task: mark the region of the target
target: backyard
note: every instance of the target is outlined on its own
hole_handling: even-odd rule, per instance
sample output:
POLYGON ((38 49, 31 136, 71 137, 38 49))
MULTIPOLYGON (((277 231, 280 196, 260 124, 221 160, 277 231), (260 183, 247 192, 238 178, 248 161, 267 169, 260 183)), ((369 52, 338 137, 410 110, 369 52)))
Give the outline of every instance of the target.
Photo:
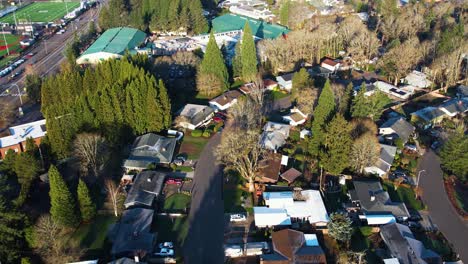
MULTIPOLYGON (((68 2, 35 2, 19 9, 15 12, 16 20, 19 22, 24 22, 28 21, 41 23, 53 22, 65 16, 69 12, 80 6, 80 1, 68 2)), ((0 18, 0 23, 15 24, 15 19, 12 12, 4 17, 0 18)))
POLYGON ((185 209, 190 207, 191 200, 191 196, 183 193, 175 193, 166 198, 164 202, 164 210, 167 211, 172 211, 185 210, 185 209))

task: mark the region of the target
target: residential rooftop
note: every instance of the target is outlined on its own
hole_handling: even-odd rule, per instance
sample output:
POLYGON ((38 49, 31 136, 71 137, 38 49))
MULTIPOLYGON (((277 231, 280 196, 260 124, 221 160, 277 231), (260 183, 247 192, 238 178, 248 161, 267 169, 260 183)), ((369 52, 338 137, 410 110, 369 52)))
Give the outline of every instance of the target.
POLYGON ((0 138, 0 148, 6 147, 18 144, 22 142, 26 141, 27 138, 41 138, 45 136, 47 132, 46 129, 46 121, 47 120, 43 119, 38 121, 28 123, 16 126, 10 127, 9 130, 10 135, 5 137, 0 138))

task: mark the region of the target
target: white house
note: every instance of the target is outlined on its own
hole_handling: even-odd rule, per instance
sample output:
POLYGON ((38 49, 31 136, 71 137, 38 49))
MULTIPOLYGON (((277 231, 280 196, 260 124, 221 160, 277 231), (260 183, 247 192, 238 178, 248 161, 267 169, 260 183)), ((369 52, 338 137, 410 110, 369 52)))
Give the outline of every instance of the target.
POLYGON ((210 107, 205 105, 187 104, 183 108, 179 110, 178 115, 184 117, 185 120, 180 121, 177 125, 181 127, 186 128, 190 130, 193 130, 202 125, 210 121, 212 116, 214 115, 214 110, 210 107))
POLYGON ((376 174, 380 176, 381 177, 387 173, 390 169, 393 163, 397 148, 394 146, 387 145, 383 144, 380 144, 381 147, 379 160, 374 165, 367 167, 363 168, 365 172, 371 174, 376 174))
POLYGON ((263 20, 267 21, 273 19, 275 16, 269 9, 264 6, 257 6, 242 5, 238 6, 231 6, 229 9, 230 12, 236 14, 249 17, 256 19, 263 20))
POLYGON ((399 88, 391 84, 381 81, 376 81, 374 84, 375 87, 385 93, 392 96, 402 99, 406 100, 407 99, 413 94, 414 94, 414 90, 409 85, 408 87, 410 88, 399 88))
POLYGON ((292 79, 294 75, 294 73, 289 73, 284 75, 278 76, 277 75, 276 79, 281 89, 283 89, 289 92, 291 91, 292 87, 292 79))
POLYGON ((324 226, 329 222, 329 217, 322 199, 320 192, 316 190, 304 190, 294 194, 291 192, 264 192, 263 195, 266 207, 254 207, 254 212, 255 224, 259 227, 283 225, 289 224, 293 221, 307 221, 311 224, 317 226, 324 226))
POLYGON ((294 108, 290 110, 290 114, 283 116, 283 120, 288 123, 292 126, 296 126, 301 125, 305 123, 307 119, 307 115, 303 113, 297 108, 294 108))
POLYGON ((333 72, 336 72, 339 68, 341 64, 338 62, 332 60, 328 58, 326 58, 321 64, 320 66, 324 68, 333 72))
POLYGON ((275 151, 286 143, 286 140, 289 136, 290 126, 285 124, 277 123, 269 121, 264 125, 263 132, 261 136, 260 143, 261 146, 266 149, 275 151))
POLYGON ((402 82, 418 88, 426 88, 431 86, 432 84, 433 83, 429 80, 427 78, 426 74, 423 73, 415 70, 410 73, 403 79, 402 78, 402 82))
POLYGON ((217 111, 220 110, 225 110, 232 106, 233 104, 237 103, 237 99, 242 95, 238 90, 230 90, 219 96, 209 101, 209 105, 214 109, 217 111))

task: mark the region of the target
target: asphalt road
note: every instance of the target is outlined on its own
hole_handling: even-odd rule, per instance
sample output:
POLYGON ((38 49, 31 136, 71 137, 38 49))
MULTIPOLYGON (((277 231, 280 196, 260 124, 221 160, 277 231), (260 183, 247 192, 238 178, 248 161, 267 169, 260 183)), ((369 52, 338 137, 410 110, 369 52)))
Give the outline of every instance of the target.
POLYGON ((429 214, 434 222, 450 243, 452 243, 457 253, 459 253, 461 259, 464 263, 468 263, 468 223, 459 216, 453 207, 447 196, 443 182, 443 174, 440 165, 439 157, 431 150, 429 149, 422 158, 419 168, 419 170, 425 170, 425 173, 422 173, 420 180, 420 186, 422 189, 422 196, 423 200, 428 207, 429 214))
POLYGON ((224 232, 224 204, 222 198, 222 168, 216 164, 216 160, 213 151, 215 147, 219 144, 222 134, 218 133, 212 137, 201 154, 195 170, 194 183, 189 221, 190 226, 187 237, 184 244, 184 263, 195 264, 224 263, 224 252, 223 248, 224 232))

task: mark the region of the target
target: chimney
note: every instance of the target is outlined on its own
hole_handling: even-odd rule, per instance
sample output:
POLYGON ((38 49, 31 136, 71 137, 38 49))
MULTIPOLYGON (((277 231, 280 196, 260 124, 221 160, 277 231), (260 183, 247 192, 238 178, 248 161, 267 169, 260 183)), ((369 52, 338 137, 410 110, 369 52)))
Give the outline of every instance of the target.
POLYGON ((139 256, 134 256, 134 261, 137 263, 139 263, 139 256))

